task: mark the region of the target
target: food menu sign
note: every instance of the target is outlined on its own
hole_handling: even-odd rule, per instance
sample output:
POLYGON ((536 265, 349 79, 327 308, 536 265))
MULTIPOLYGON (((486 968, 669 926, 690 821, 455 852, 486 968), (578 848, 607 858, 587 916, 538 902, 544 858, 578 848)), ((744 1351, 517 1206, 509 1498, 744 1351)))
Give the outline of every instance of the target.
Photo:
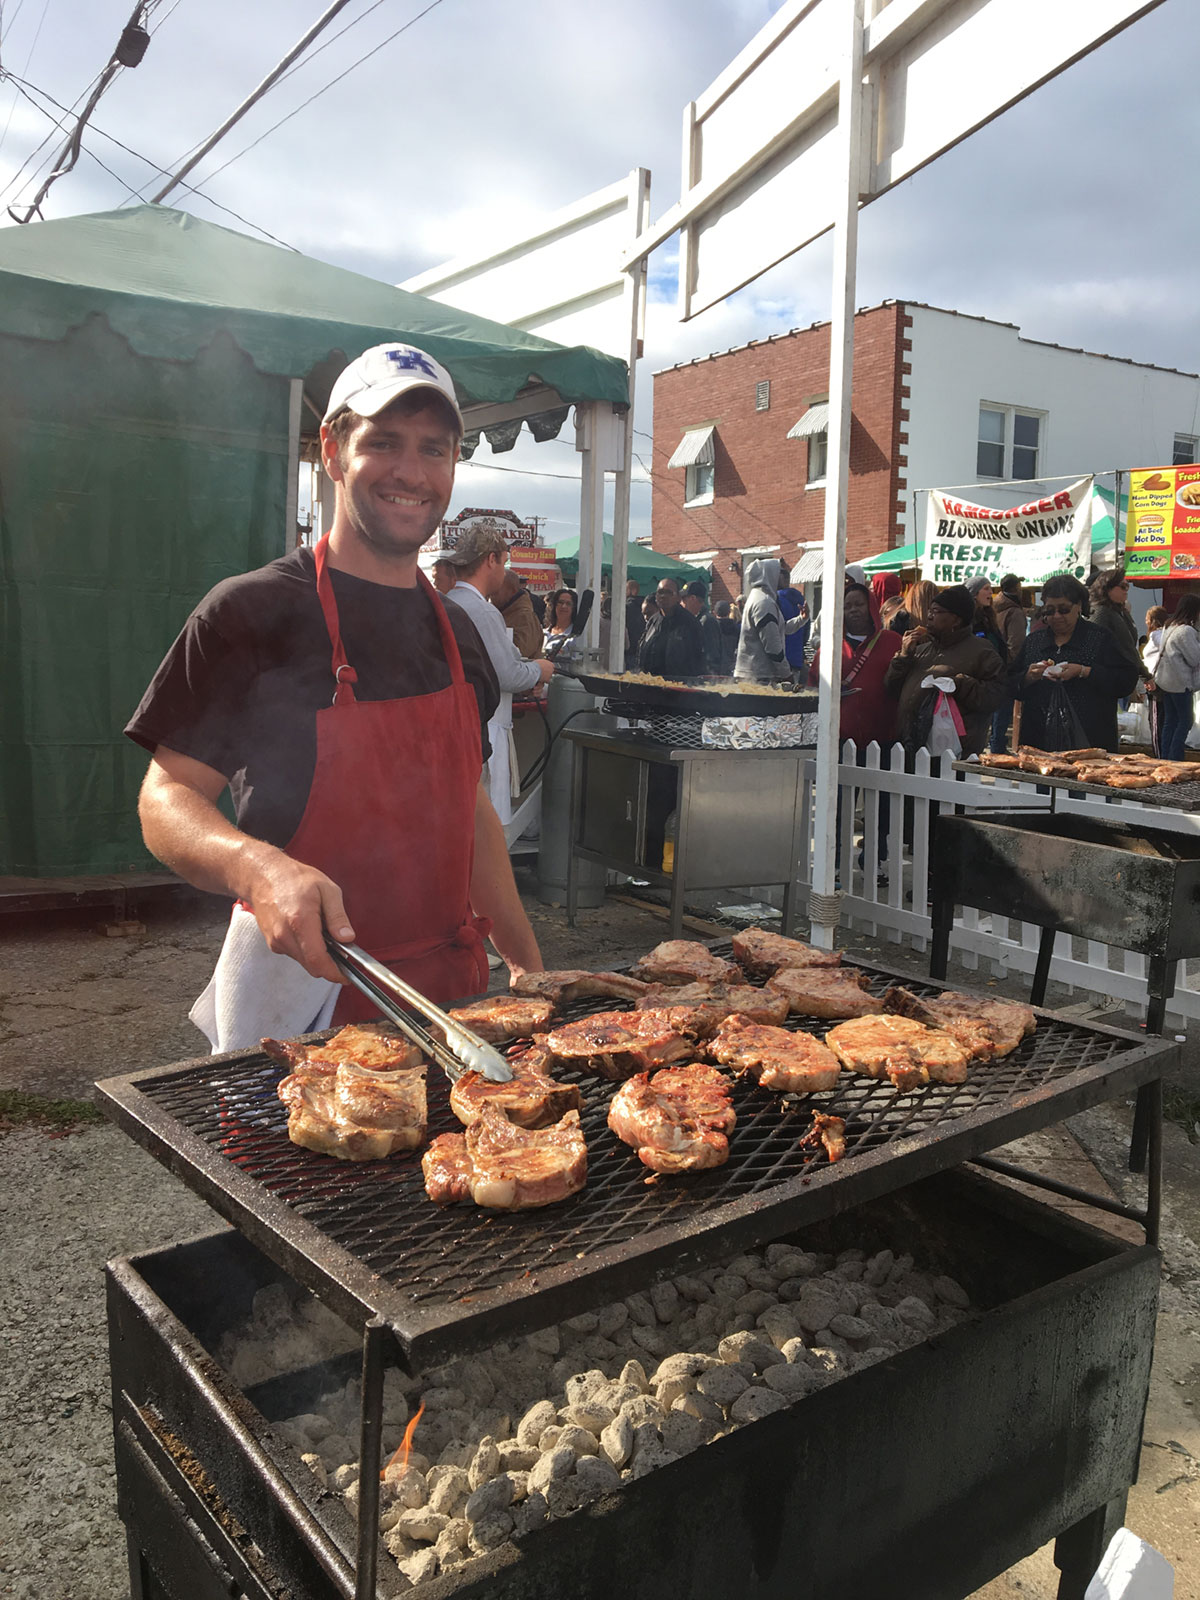
POLYGON ((1131 472, 1125 560, 1125 572, 1132 578, 1160 581, 1169 578, 1200 578, 1200 464, 1150 469, 1131 472))

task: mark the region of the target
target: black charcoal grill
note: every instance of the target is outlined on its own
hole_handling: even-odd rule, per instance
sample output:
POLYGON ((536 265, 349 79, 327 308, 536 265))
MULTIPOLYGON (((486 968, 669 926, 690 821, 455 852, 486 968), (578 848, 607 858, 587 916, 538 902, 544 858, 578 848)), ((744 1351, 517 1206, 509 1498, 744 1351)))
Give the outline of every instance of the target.
MULTIPOLYGON (((961 1280, 985 1314, 686 1456, 580 1512, 417 1588, 421 1600, 650 1600, 676 1593, 694 1600, 896 1600, 959 1600, 1053 1537, 1062 1574, 1059 1600, 1080 1600, 1110 1536, 1123 1519, 1125 1493, 1135 1473, 1153 1340, 1160 1258, 1150 1246, 1129 1248, 986 1178, 946 1173, 795 1235, 808 1249, 887 1244, 961 1280)), ((274 1423, 315 1407, 349 1375, 344 1362, 283 1374, 242 1394, 211 1357, 222 1334, 246 1318, 255 1289, 282 1278, 278 1268, 238 1234, 228 1232, 109 1265, 108 1289, 119 1510, 128 1532, 133 1600, 333 1600, 398 1594, 404 1584, 386 1554, 380 1557, 378 1590, 356 1581, 355 1530, 340 1496, 321 1489, 274 1423)))
MULTIPOLYGON (((347 1165, 291 1145, 275 1090, 281 1069, 258 1052, 241 1052, 108 1080, 99 1087, 115 1120, 240 1229, 249 1241, 364 1332, 363 1483, 376 1481, 379 1456, 379 1396, 385 1350, 412 1372, 583 1311, 659 1278, 686 1271, 841 1213, 1101 1101, 1158 1080, 1175 1047, 1040 1014, 1037 1032, 1006 1059, 974 1070, 966 1083, 899 1095, 888 1085, 846 1074, 836 1089, 792 1104, 743 1081, 735 1089, 738 1123, 728 1164, 717 1171, 646 1184, 647 1172, 604 1125, 611 1086, 580 1076, 590 1160, 587 1188, 562 1206, 508 1217, 467 1208, 436 1209, 426 1200, 416 1160, 347 1165), (798 1145, 815 1107, 845 1117, 847 1158, 832 1166, 822 1151, 798 1145)), ((374 1594, 377 1504, 367 1495, 359 1525, 358 1600, 374 1594)), ((454 1128, 444 1085, 430 1075, 430 1134, 454 1128)), ((901 975, 865 968, 876 994, 901 975)), ((1158 1224, 1156 1187, 1144 1219, 1151 1239, 1158 1224)), ((571 1008, 575 1017, 610 1007, 592 1003, 571 1008)), ((940 985, 904 980, 910 988, 933 994, 940 985)), ((1112 1201, 1108 1210, 1141 1217, 1112 1201)), ((537 1586, 511 1594, 552 1593, 537 1586)))

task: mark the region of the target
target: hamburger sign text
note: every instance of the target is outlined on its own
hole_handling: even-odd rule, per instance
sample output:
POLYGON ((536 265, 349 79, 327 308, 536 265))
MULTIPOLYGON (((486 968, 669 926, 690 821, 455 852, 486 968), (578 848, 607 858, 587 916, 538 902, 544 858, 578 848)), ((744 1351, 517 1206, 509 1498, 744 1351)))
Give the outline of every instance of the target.
POLYGON ((923 576, 942 586, 961 584, 973 576, 987 576, 994 586, 1004 574, 1015 571, 1026 585, 1037 585, 1056 572, 1085 577, 1091 560, 1091 499, 1093 480, 1089 475, 1059 492, 1011 507, 993 508, 967 502, 934 490, 928 493, 925 548, 921 563, 923 576))

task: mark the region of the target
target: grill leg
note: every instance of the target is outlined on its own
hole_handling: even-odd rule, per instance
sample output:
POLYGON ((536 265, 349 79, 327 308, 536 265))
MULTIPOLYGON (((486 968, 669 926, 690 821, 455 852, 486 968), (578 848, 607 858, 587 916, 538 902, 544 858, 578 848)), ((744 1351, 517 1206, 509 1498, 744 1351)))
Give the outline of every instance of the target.
POLYGON ((1045 995, 1053 953, 1056 931, 1052 925, 1042 928, 1039 942, 1038 953, 1030 995, 1030 1005, 1043 1006, 1045 999, 1045 995))
MULTIPOLYGON (((1148 963, 1146 1033, 1161 1035, 1164 1027, 1166 1004, 1174 990, 1175 964, 1159 957, 1152 957, 1148 963)), ((1145 1172, 1155 1113, 1152 1104, 1154 1085, 1144 1085, 1138 1090, 1130 1145, 1129 1170, 1138 1173, 1145 1172)), ((1157 1086, 1161 1097, 1161 1085, 1157 1086)))
POLYGON ((1127 1493, 1123 1493, 1062 1533, 1055 1541, 1054 1560, 1061 1573, 1056 1600, 1084 1600, 1085 1592, 1114 1534, 1124 1523, 1127 1493))
POLYGON ((943 981, 947 977, 950 939, 953 922, 954 902, 950 900, 935 900, 932 907, 931 930, 930 977, 943 981))
POLYGON ((383 1379, 384 1370, 383 1351, 388 1332, 387 1325, 377 1316, 366 1324, 363 1347, 357 1557, 355 1600, 374 1600, 376 1593, 379 1517, 383 1379))

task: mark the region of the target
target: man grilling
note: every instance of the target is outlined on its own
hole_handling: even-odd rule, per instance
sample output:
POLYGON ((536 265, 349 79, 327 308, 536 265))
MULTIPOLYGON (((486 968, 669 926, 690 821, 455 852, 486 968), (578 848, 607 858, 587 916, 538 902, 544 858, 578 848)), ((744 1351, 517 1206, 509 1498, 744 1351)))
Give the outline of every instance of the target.
POLYGON ((405 344, 371 348, 340 374, 321 427, 322 460, 337 489, 333 526, 313 551, 300 550, 217 586, 192 613, 125 731, 153 755, 139 801, 144 838, 150 851, 191 884, 238 900, 216 972, 191 1014, 217 1050, 246 1048, 265 1034, 284 1036, 370 1015, 369 1003, 341 983, 322 936, 357 942, 425 994, 440 1002, 484 990, 488 972, 482 937, 488 933, 513 973, 541 969, 540 955, 515 887, 500 825, 480 778, 487 722, 500 703, 495 674, 470 618, 460 607, 446 608, 418 569, 417 552, 441 523, 451 493, 463 426, 451 377, 432 357, 405 344), (227 822, 216 804, 228 785, 237 822, 227 822))

